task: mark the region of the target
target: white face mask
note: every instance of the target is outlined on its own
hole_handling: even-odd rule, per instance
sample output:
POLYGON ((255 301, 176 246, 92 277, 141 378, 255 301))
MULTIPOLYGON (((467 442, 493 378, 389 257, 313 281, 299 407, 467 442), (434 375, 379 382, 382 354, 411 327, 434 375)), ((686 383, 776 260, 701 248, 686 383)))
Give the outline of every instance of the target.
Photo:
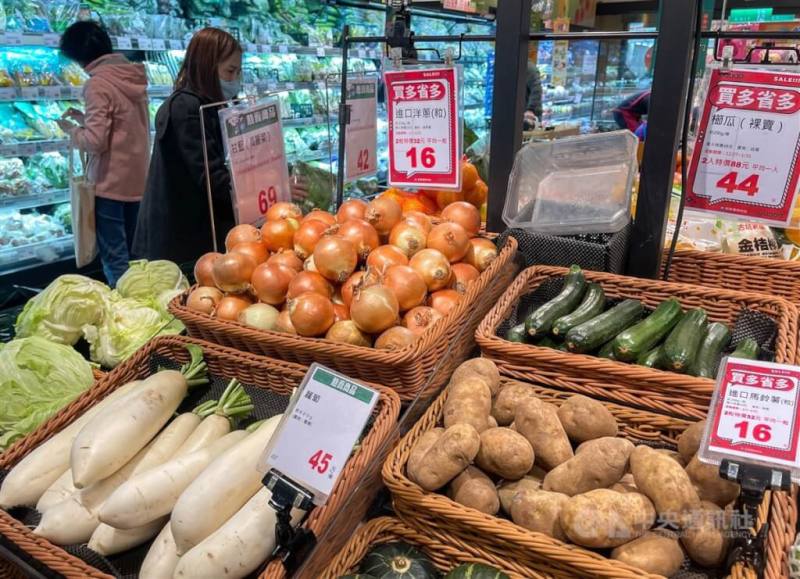
POLYGON ((231 81, 220 78, 219 80, 223 96, 227 100, 231 100, 236 98, 239 94, 241 90, 241 79, 237 78, 231 81))

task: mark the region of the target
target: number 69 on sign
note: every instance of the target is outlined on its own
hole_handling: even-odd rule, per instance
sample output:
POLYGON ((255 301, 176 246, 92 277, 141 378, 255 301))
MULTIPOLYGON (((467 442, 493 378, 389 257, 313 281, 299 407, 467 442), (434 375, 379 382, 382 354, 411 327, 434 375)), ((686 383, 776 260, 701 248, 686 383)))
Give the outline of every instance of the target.
POLYGON ((269 186, 269 187, 260 191, 258 195, 258 200, 259 210, 262 215, 265 215, 272 206, 278 202, 278 194, 275 186, 269 186))

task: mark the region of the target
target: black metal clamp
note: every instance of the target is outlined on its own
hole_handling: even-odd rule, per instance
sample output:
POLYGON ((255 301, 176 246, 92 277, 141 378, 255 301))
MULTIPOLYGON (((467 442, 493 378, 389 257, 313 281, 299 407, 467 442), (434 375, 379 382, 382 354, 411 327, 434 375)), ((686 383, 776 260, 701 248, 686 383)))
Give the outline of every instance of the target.
POLYGON ((275 469, 271 469, 261 481, 272 493, 268 504, 276 511, 275 540, 275 547, 271 556, 280 558, 289 576, 295 571, 316 545, 316 538, 313 532, 302 527, 302 523, 307 517, 314 506, 313 494, 303 487, 291 480, 275 469), (299 509, 305 512, 299 526, 293 527, 291 522, 293 509, 299 509))

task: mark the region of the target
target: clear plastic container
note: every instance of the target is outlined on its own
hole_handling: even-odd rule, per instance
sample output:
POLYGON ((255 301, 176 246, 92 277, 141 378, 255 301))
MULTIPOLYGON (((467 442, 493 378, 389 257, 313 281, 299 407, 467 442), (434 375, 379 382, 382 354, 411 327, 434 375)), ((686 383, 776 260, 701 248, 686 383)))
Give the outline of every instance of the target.
POLYGON ((629 130, 570 137, 547 142, 531 143, 523 147, 517 154, 509 183, 509 187, 503 213, 503 220, 510 228, 521 228, 530 232, 563 235, 590 233, 614 233, 625 227, 630 220, 631 192, 638 165, 636 155, 638 140, 629 130))

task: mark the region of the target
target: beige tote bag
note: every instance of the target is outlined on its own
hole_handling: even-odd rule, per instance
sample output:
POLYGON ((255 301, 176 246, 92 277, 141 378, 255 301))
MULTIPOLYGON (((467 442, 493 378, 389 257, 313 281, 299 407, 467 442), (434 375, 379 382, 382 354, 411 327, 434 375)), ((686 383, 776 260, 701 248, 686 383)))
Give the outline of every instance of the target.
POLYGON ((97 255, 96 227, 95 214, 95 186, 86 176, 88 161, 88 155, 83 152, 79 152, 82 171, 81 175, 76 175, 74 169, 74 152, 71 148, 69 155, 69 164, 72 224, 76 263, 77 267, 83 267, 91 263, 97 255))

